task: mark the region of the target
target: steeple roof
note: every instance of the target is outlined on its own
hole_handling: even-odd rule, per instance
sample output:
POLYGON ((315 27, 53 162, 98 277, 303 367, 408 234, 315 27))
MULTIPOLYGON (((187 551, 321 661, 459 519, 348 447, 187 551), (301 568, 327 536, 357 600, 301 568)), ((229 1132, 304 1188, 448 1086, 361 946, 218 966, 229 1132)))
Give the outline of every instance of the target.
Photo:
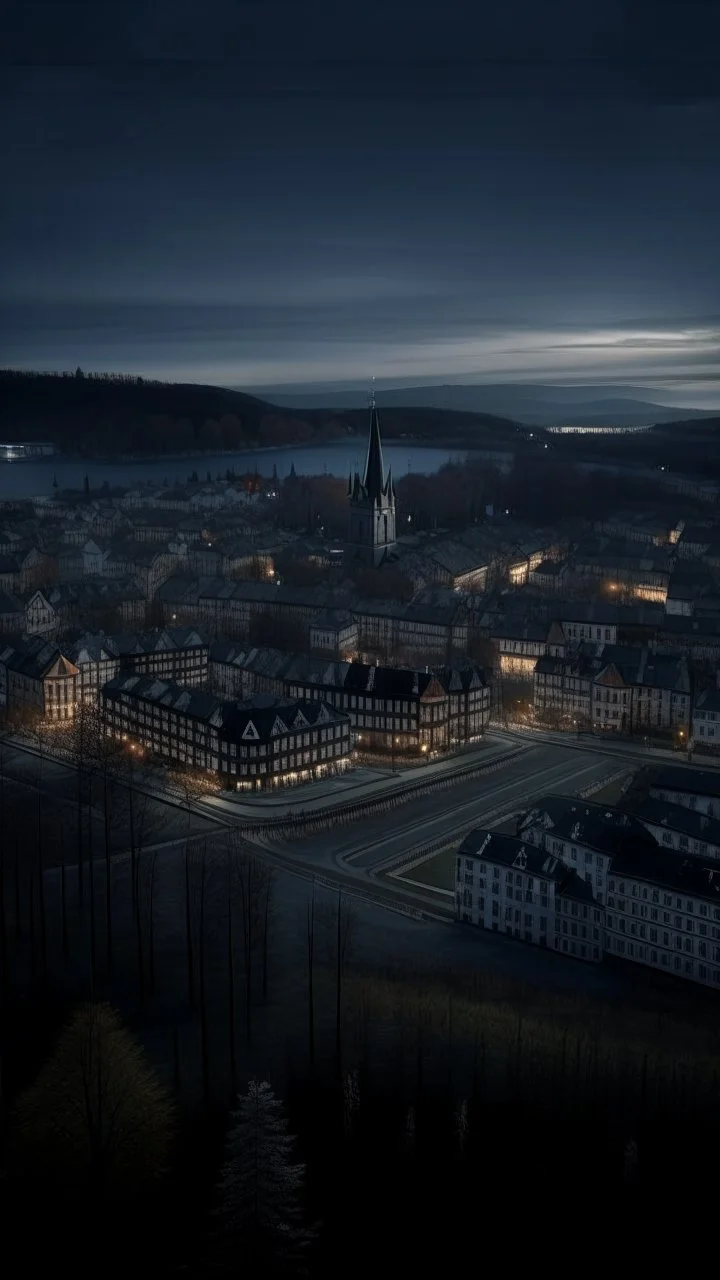
POLYGON ((394 491, 391 472, 385 474, 380 433, 379 418, 376 407, 372 404, 370 429, 366 462, 362 482, 358 472, 349 478, 348 494, 353 501, 362 501, 380 505, 389 500, 394 502, 394 491))
POLYGON ((367 457, 363 485, 368 497, 372 500, 379 498, 383 495, 385 488, 385 479, 378 413, 374 403, 371 412, 371 421, 367 457))

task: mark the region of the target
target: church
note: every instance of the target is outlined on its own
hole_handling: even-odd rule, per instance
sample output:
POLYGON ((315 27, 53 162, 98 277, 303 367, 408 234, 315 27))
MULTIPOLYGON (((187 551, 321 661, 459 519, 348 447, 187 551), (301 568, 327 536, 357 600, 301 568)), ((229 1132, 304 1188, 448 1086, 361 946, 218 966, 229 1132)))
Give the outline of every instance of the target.
POLYGON ((362 481, 358 472, 349 478, 348 495, 350 502, 349 541, 348 553, 374 566, 379 566, 394 552, 396 541, 396 503, 391 471, 385 475, 378 413, 373 399, 371 410, 370 431, 365 469, 362 481))

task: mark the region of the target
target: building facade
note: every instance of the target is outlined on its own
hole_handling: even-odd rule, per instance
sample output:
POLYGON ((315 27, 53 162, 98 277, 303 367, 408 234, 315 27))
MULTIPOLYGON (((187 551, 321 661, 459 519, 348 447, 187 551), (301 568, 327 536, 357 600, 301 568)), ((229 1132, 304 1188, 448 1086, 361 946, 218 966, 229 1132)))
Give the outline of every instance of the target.
POLYGON ((79 670, 63 655, 55 644, 40 637, 25 637, 0 650, 0 706, 6 711, 53 723, 69 721, 74 718, 78 701, 77 679, 79 670))
POLYGON ((456 917, 460 920, 583 960, 598 963, 603 955, 602 911, 595 899, 590 885, 558 858, 515 837, 484 829, 475 829, 467 835, 457 851, 455 878, 456 917))
POLYGON ((480 738, 487 727, 490 716, 491 691, 482 669, 476 667, 415 670, 377 666, 360 663, 322 663, 315 660, 299 658, 292 662, 283 677, 286 695, 298 698, 321 698, 350 717, 359 750, 431 755, 480 738))
POLYGON ((147 676, 120 675, 102 688, 101 705, 107 735, 127 742, 134 750, 147 751, 182 768, 217 774, 226 785, 242 788, 261 788, 314 777, 346 767, 351 749, 350 719, 322 702, 305 702, 262 695, 241 702, 220 700, 212 695, 147 676))

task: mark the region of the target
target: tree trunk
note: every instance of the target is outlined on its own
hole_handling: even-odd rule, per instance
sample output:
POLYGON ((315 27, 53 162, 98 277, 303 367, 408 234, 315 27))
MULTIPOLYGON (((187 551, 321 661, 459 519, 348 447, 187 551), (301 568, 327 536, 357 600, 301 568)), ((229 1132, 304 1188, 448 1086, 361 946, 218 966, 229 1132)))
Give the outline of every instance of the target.
POLYGON ((137 899, 137 859, 135 839, 135 825, 133 772, 131 767, 128 789, 129 815, 130 847, 131 863, 131 891, 133 904, 135 904, 137 899))
POLYGON ((190 860, 189 841, 186 841, 185 848, 185 915, 186 949, 188 999, 191 1008, 194 1004, 194 964, 192 930, 191 892, 190 877, 190 860))
POLYGON ((143 920, 139 892, 136 892, 134 902, 134 914, 136 933, 139 1002, 141 1011, 145 1011, 146 999, 145 964, 143 934, 143 920))
POLYGON ((200 895, 200 923, 199 956, 200 1016, 202 1071, 203 1100, 206 1111, 209 1107, 210 1095, 208 1023, 207 1014, 205 974, 205 892, 206 870, 206 848, 203 853, 200 895))
POLYGON ((263 931, 262 985, 262 996, 264 1004, 267 1000, 268 980, 268 939, 272 880, 268 878, 265 888, 263 931))
POLYGON ((40 806, 40 793, 38 789, 37 838, 38 885, 38 904, 40 919, 40 932, 41 960, 43 977, 47 978, 47 936, 44 881, 42 826, 40 806))
POLYGON ((149 936, 148 941, 149 963, 148 977, 150 993, 154 994, 155 982, 155 961, 154 938, 154 888, 157 852, 152 852, 149 879, 149 936))
POLYGON ((343 972, 342 923, 342 888, 338 889, 337 922, 337 946, 336 969, 336 1017, 335 1040, 335 1072, 337 1080, 341 1079, 342 1073, 342 982, 343 972))
POLYGON ((67 962, 69 952, 68 945, 67 916, 66 889, 66 873, 64 831, 61 824, 60 831, 61 893, 61 941, 63 956, 67 962))
POLYGON ((9 987, 7 931, 5 900, 5 872, 6 868, 5 855, 5 839, 0 831, 0 997, 4 1006, 7 999, 9 987))
POLYGON ((31 970, 31 976, 33 985, 37 982, 37 962, 35 928, 35 904, 34 867, 31 861, 30 868, 29 899, 28 913, 30 944, 31 970))
POLYGON ((82 757, 81 746, 77 762, 76 803, 76 846, 78 889, 78 903, 82 906, 84 891, 84 884, 82 852, 82 757))
POLYGON ((14 842, 14 909, 15 941, 16 945, 22 941, 23 936, 21 902, 20 871, 19 840, 17 833, 15 833, 14 842))
POLYGON ((112 909, 111 856, 110 818, 108 804, 108 780, 106 767, 103 779, 103 818, 104 840, 105 874, 106 935, 106 964, 108 980, 112 980, 113 962, 113 932, 112 909))
POLYGON ((310 1065, 313 1069, 315 1062, 315 1033, 314 1010, 314 929, 315 907, 315 885, 313 880, 312 897, 308 905, 307 926, 308 972, 308 1045, 310 1065))
POLYGON ((234 951, 232 882, 230 857, 228 853, 228 925, 227 948, 228 986, 229 1047, 230 1051, 231 1095, 234 1100, 237 1092, 236 1034, 235 995, 235 974, 234 951))
POLYGON ((90 914, 90 942, 91 964, 94 976, 96 972, 96 956, 97 944, 95 886, 95 879, 93 855, 92 820, 92 776, 90 775, 88 780, 89 784, 88 801, 88 829, 87 833, 88 871, 88 883, 90 914))

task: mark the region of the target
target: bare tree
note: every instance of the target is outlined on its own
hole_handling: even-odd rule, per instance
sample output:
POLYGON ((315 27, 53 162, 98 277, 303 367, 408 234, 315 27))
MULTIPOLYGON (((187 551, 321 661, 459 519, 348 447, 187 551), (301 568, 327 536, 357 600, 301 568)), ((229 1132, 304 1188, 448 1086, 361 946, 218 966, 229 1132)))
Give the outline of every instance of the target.
POLYGON ((235 985, 235 952, 233 919, 234 913, 232 867, 231 853, 228 847, 227 856, 227 957, 228 983, 228 1011, 230 1066, 232 1096, 236 1096, 237 1090, 236 1034, 235 985))
POLYGON ((255 988, 254 984, 255 964, 258 948, 265 955, 267 930, 270 917, 270 901, 273 883, 273 871, 267 862, 258 855, 247 851, 236 839, 235 847, 237 851, 235 859, 242 911, 244 954, 246 1036, 248 1045, 252 1037, 252 1012, 255 988))
POLYGON ((202 1067, 203 1101, 206 1108, 209 1106, 210 1082, 209 1041, 206 993, 205 908, 207 848, 204 847, 201 868, 199 938, 199 982, 200 1004, 201 1054, 202 1067))
POLYGON ((336 929, 336 954, 335 961, 336 983, 335 1055, 335 1072, 338 1079, 342 1077, 342 1003, 344 978, 350 950, 355 920, 354 910, 343 900, 342 886, 338 890, 336 929))
POLYGON ((141 1051, 116 1014, 106 1003, 81 1007, 62 1032, 56 1046, 32 1087, 19 1099, 12 1118, 16 1162, 22 1169, 34 1174, 40 1169, 66 1192, 90 1192, 99 1203, 111 1194, 135 1193, 142 1184, 153 1181, 166 1171, 173 1125, 170 1103, 141 1051))
POLYGON ((314 1001, 314 963, 315 941, 315 883, 313 879, 311 897, 307 909, 307 954, 308 976, 308 1047, 310 1066, 314 1068, 315 1058, 315 1024, 314 1001))

